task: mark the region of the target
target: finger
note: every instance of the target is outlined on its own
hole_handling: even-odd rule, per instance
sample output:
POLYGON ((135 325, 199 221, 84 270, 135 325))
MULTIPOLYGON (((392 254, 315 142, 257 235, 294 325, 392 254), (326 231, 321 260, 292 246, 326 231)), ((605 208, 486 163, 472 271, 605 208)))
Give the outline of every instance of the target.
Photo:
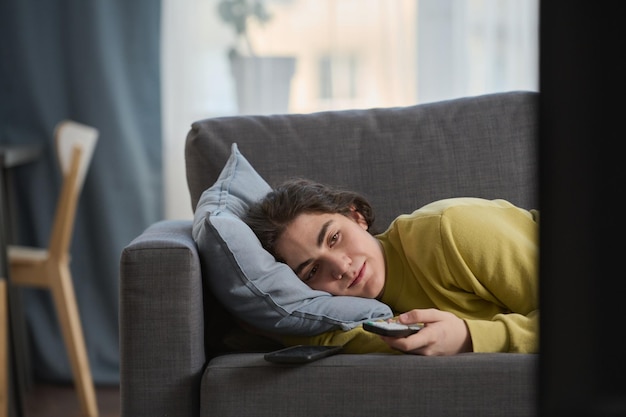
POLYGON ((399 315, 399 321, 404 324, 425 323, 433 322, 438 321, 442 319, 442 315, 440 310, 434 309, 414 309, 407 312, 403 313, 399 315))
POLYGON ((424 334, 420 335, 421 331, 413 335, 405 337, 397 337, 381 336, 382 339, 391 347, 400 351, 407 353, 411 352, 415 353, 419 353, 419 350, 427 346, 429 341, 428 337, 424 334))

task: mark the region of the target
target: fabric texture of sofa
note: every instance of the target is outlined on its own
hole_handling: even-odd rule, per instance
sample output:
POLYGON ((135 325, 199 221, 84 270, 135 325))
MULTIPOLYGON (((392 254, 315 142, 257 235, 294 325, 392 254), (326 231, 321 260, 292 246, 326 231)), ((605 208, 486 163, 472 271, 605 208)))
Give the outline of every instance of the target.
MULTIPOLYGON (((538 354, 471 353, 448 357, 430 357, 384 354, 340 354, 306 365, 277 365, 265 361, 262 353, 280 346, 243 330, 203 283, 201 257, 192 235, 192 220, 165 220, 152 225, 123 249, 120 262, 120 318, 121 408, 123 417, 162 416, 409 416, 536 416, 538 354)), ((270 187, 289 177, 305 177, 359 191, 370 199, 376 212, 376 224, 380 230, 399 214, 407 213, 434 200, 451 197, 502 198, 527 209, 538 208, 537 114, 538 92, 515 91, 402 107, 320 112, 307 114, 220 117, 194 122, 187 137, 185 156, 191 207, 195 208, 204 191, 215 183, 231 153, 233 142, 270 187)))

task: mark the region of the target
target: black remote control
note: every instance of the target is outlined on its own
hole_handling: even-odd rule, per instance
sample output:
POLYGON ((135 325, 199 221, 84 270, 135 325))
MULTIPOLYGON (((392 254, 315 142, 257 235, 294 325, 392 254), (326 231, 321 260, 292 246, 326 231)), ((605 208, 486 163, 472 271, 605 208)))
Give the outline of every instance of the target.
POLYGON ((415 333, 422 329, 423 325, 417 324, 406 325, 395 321, 390 321, 379 320, 375 321, 368 321, 363 323, 364 330, 381 335, 395 337, 406 337, 415 333))

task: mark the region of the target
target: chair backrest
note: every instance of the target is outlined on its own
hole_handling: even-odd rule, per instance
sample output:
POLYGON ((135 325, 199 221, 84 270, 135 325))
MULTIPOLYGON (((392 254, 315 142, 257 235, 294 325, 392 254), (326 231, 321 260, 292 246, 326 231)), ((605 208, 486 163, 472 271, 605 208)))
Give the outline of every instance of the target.
POLYGON ((78 198, 82 189, 88 168, 90 164, 99 133, 95 128, 72 121, 64 120, 58 124, 55 130, 55 143, 58 160, 63 176, 63 184, 56 208, 53 227, 49 242, 49 251, 51 256, 59 257, 68 255, 73 229, 78 198))
POLYGON ((64 120, 58 124, 55 130, 55 135, 57 155, 63 174, 66 175, 70 172, 72 153, 75 148, 81 149, 81 157, 78 170, 78 176, 76 186, 81 190, 89 165, 90 165, 93 153, 99 134, 98 130, 92 127, 72 121, 64 120))

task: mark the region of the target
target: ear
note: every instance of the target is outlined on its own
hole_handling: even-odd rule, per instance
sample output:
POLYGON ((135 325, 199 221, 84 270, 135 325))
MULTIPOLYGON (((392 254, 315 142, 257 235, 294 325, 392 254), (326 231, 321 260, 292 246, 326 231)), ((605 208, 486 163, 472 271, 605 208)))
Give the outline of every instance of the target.
POLYGON ((368 230, 368 226, 367 222, 362 214, 353 206, 351 206, 350 209, 350 213, 349 217, 351 218, 360 226, 365 230, 368 230))

